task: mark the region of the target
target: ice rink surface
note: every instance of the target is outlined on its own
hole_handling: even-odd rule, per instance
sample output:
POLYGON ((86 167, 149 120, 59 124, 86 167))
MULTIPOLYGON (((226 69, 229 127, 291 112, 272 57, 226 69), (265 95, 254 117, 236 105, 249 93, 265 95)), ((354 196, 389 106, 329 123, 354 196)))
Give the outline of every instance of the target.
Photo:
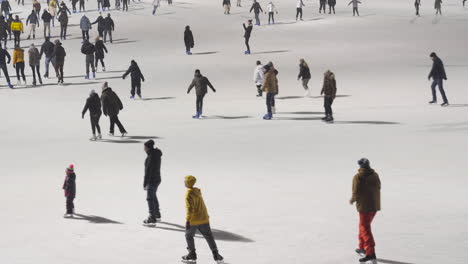
MULTIPOLYGON (((221 1, 200 0, 180 2, 176 0, 171 8, 164 1, 156 16, 151 16, 151 2, 131 3, 129 12, 111 11, 115 23, 114 44, 107 44, 107 73, 98 72, 96 80, 85 80, 85 57, 80 51, 79 13, 71 16, 68 40, 63 45, 67 52, 65 67, 65 86, 57 86, 55 77, 41 87, 11 90, 5 87, 5 80, 0 78, 0 178, 0 264, 70 264, 97 263, 129 264, 179 263, 186 247, 183 229, 185 208, 183 178, 189 174, 195 175, 206 201, 220 251, 229 264, 358 263, 354 250, 357 245, 358 217, 355 207, 349 205, 352 177, 357 172, 357 159, 367 157, 380 175, 382 183, 382 210, 375 218, 373 227, 379 264, 466 263, 468 242, 468 200, 466 194, 468 167, 466 152, 468 148, 467 32, 468 8, 462 8, 461 1, 445 0, 443 6, 443 16, 435 17, 432 1, 423 1, 420 18, 415 18, 412 0, 364 1, 360 7, 361 17, 353 17, 346 1, 338 1, 336 15, 318 15, 318 1, 305 1, 304 22, 295 22, 295 1, 275 1, 279 11, 276 25, 254 27, 251 40, 252 55, 245 57, 242 23, 254 16, 248 12, 251 3, 244 0, 244 7, 236 9, 234 0, 231 16, 224 16, 221 1), (108 118, 100 118, 105 140, 92 143, 88 116, 81 120, 81 112, 90 89, 100 90, 104 80, 119 94, 125 106, 120 118, 130 135, 126 138, 108 138, 108 118), (158 193, 164 222, 153 228, 143 227, 140 222, 147 217, 146 197, 142 187, 144 154, 142 142, 155 137, 157 146, 163 151, 162 182, 158 193), (261 119, 266 110, 264 99, 257 98, 252 78, 256 60, 273 61, 279 72, 278 114, 270 122, 261 119), (451 107, 430 106, 430 83, 427 78, 432 62, 428 56, 434 50, 445 62, 448 78, 446 90, 451 107), (219 92, 206 96, 203 120, 194 120, 195 94, 186 95, 186 90, 197 67, 208 78, 219 92), (335 124, 323 124, 323 99, 319 97, 324 73, 328 68, 336 73, 339 97, 334 102, 335 124), (80 219, 64 219, 65 201, 62 189, 65 167, 74 163, 77 175, 76 210, 80 219), (120 79, 132 59, 138 62, 147 81, 143 83, 143 100, 129 100, 130 80, 120 79), (302 98, 304 92, 297 78, 299 58, 304 58, 312 69, 312 98, 302 98), (185 25, 191 26, 195 39, 194 56, 185 56, 183 33, 185 25)), ((211 252, 203 239, 197 239, 198 264, 211 263, 211 252)), ((86 3, 90 11, 86 13, 93 22, 97 18, 96 3, 92 0, 86 3)), ((12 7, 24 18, 29 12, 30 1, 26 1, 27 8, 12 7)), ((16 81, 11 65, 9 69, 14 85, 16 81)), ((28 82, 32 82, 31 71, 27 66, 28 82)), ((27 49, 31 40, 21 43, 27 49)), ((60 30, 55 27, 53 33, 56 37, 60 30)), ((42 44, 42 36, 34 42, 42 44)))

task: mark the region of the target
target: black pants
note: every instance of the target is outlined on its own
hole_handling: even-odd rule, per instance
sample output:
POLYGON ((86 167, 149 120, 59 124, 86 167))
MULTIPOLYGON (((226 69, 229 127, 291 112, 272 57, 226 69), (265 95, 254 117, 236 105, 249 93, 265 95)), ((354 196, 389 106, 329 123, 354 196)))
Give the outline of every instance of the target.
POLYGON ((267 112, 270 114, 272 114, 272 107, 275 107, 275 98, 276 94, 274 93, 267 93, 266 102, 267 108, 267 112))
POLYGON ((74 212, 74 198, 76 197, 72 196, 67 196, 66 201, 66 214, 73 214, 74 212))
POLYGON ((59 82, 63 83, 64 79, 64 65, 62 64, 56 64, 55 67, 56 74, 59 82))
POLYGON ((250 49, 249 42, 250 37, 245 37, 245 44, 248 52, 249 51, 250 53, 250 49))
POLYGON ((77 2, 76 1, 72 1, 72 9, 75 13, 76 10, 76 6, 77 2))
POLYGON ((36 84, 36 72, 37 74, 37 78, 39 79, 39 83, 42 84, 42 81, 40 71, 40 66, 38 65, 30 65, 33 75, 33 84, 36 84))
POLYGON ((60 38, 65 40, 66 39, 67 25, 61 25, 61 29, 60 38))
POLYGON ((110 133, 113 134, 114 134, 114 129, 115 125, 117 125, 121 133, 126 133, 126 131, 122 124, 121 123, 118 117, 118 115, 114 115, 116 116, 110 116, 110 133))
POLYGON ((121 10, 125 11, 128 11, 128 1, 123 1, 123 9, 121 10))
POLYGON ((196 98, 196 109, 197 113, 202 113, 203 111, 203 102, 205 95, 205 94, 201 95, 197 95, 196 98))
POLYGON ((159 182, 155 184, 149 184, 147 187, 147 200, 149 212, 150 215, 159 218, 161 217, 160 213, 159 202, 157 196, 157 190, 159 186, 160 182, 159 182))
POLYGON ((135 96, 135 91, 137 95, 141 97, 141 80, 133 80, 132 78, 131 83, 131 95, 134 96, 135 96))
POLYGON ((443 85, 443 79, 434 79, 432 84, 431 86, 433 101, 437 101, 436 87, 438 87, 444 103, 448 103, 448 99, 447 99, 445 91, 443 85))
POLYGON ((5 78, 8 84, 10 84, 10 78, 8 72, 7 65, 5 64, 0 64, 0 67, 3 72, 5 76, 5 78))
POLYGON ((93 136, 94 135, 96 134, 96 128, 99 135, 100 133, 101 135, 101 131, 100 127, 99 122, 101 115, 102 114, 98 114, 94 115, 90 115, 90 119, 93 136))
POLYGON ((187 54, 189 51, 190 53, 191 48, 190 45, 185 45, 186 49, 187 54))
POLYGON ((302 20, 303 11, 302 8, 297 8, 296 13, 296 19, 297 21, 298 17, 302 20))
POLYGON ((18 45, 19 47, 20 45, 20 39, 21 31, 13 31, 14 39, 14 46, 18 45))
POLYGON ((335 6, 329 6, 329 14, 333 13, 332 12, 332 10, 334 15, 335 13, 335 6))
POLYGON ((326 12, 326 3, 320 3, 319 12, 320 13, 321 13, 322 9, 325 14, 326 12))
POLYGON ((90 68, 91 67, 92 72, 95 73, 96 69, 95 71, 94 60, 94 55, 92 54, 90 55, 86 55, 85 64, 86 62, 86 75, 89 76, 90 68))
POLYGON ((98 34, 100 38, 104 38, 103 37, 104 30, 102 29, 98 29, 98 34))
POLYGON ((263 92, 261 88, 263 86, 261 85, 256 85, 259 97, 260 96, 262 96, 263 92))
POLYGON ((87 30, 82 30, 82 36, 83 40, 89 40, 89 31, 87 30))
POLYGON ((353 16, 355 16, 357 14, 359 17, 359 12, 358 7, 353 7, 353 16))
POLYGON ((187 242, 187 246, 188 250, 192 252, 195 251, 195 245, 194 238, 197 230, 201 233, 207 242, 209 246, 212 251, 217 251, 217 246, 212 233, 209 223, 206 224, 190 226, 190 228, 185 231, 186 240, 187 242))
POLYGON ((79 5, 80 9, 80 13, 82 11, 85 11, 85 2, 84 1, 80 1, 80 7, 79 5))
POLYGON ((274 25, 275 22, 274 19, 274 12, 269 12, 268 24, 269 23, 270 25, 270 19, 274 25))
POLYGON ((23 81, 26 81, 25 74, 24 75, 25 63, 23 62, 20 62, 16 63, 16 73, 18 81, 20 81, 20 73, 23 79, 23 81))
POLYGON ((333 116, 332 107, 331 107, 333 103, 334 99, 330 97, 325 96, 324 99, 324 104, 325 114, 328 118, 328 116, 332 117, 333 116))
POLYGON ((419 16, 419 6, 420 5, 416 4, 415 3, 416 15, 419 16))
POLYGON ((95 66, 97 70, 99 60, 101 62, 101 66, 104 68, 105 68, 105 64, 103 58, 100 58, 96 57, 95 60, 95 66))

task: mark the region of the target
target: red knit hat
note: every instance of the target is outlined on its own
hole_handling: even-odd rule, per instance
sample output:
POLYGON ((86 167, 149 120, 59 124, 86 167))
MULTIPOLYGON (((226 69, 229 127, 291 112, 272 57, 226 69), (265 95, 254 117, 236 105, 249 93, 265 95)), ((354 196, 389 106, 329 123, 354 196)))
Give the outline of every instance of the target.
POLYGON ((74 165, 72 164, 70 164, 67 169, 67 171, 73 172, 74 170, 74 165))

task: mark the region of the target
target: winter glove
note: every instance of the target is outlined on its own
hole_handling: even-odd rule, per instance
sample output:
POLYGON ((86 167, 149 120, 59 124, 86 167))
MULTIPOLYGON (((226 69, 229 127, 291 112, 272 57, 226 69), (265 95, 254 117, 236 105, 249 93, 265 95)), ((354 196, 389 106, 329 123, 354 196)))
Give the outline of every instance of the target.
POLYGON ((125 76, 122 76, 122 79, 125 80, 125 76))
POLYGON ((189 230, 190 228, 190 223, 188 220, 186 223, 186 230, 189 230))
POLYGON ((216 89, 213 89, 213 92, 216 93, 216 89))
POLYGON ((447 80, 446 76, 444 79, 445 80, 447 80))

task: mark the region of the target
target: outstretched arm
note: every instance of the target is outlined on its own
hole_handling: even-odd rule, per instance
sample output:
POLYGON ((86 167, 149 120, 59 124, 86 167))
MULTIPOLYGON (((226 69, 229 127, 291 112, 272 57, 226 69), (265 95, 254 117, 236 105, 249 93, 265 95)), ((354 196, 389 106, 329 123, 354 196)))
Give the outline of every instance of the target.
POLYGON ((190 92, 195 85, 195 80, 193 80, 191 84, 190 84, 188 88, 187 93, 191 93, 190 92))

